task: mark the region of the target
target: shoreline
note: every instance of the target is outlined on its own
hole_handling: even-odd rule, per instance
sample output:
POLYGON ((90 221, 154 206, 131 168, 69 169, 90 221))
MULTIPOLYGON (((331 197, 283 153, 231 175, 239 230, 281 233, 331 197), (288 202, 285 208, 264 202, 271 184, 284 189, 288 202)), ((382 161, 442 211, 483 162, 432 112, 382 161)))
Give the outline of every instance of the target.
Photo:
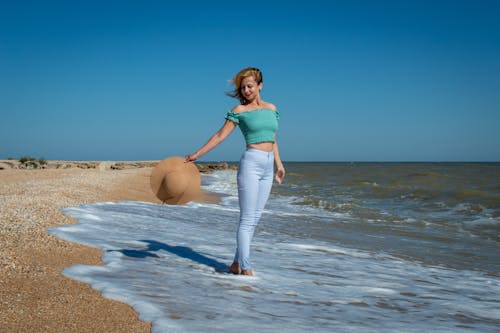
MULTIPOLYGON (((135 311, 128 305, 104 297, 89 285, 63 276, 61 270, 76 264, 101 265, 101 250, 62 240, 47 233, 45 229, 77 222, 61 213, 62 208, 95 202, 128 200, 161 203, 149 189, 149 177, 152 167, 146 165, 141 167, 129 167, 121 169, 107 169, 73 167, 67 168, 23 169, 12 168, 0 170, 0 267, 0 326, 9 332, 28 331, 64 332, 72 331, 127 332, 150 332, 152 325, 139 320, 135 311)), ((196 201, 217 202, 219 197, 205 191, 196 201)))

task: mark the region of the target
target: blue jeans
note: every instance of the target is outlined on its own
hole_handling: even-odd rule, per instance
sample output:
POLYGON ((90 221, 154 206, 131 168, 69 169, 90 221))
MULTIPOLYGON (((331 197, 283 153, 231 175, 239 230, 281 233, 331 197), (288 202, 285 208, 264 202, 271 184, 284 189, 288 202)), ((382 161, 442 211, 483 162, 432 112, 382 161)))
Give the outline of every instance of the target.
POLYGON ((234 262, 238 262, 243 270, 247 270, 251 268, 250 255, 250 244, 256 227, 260 219, 261 215, 270 193, 273 181, 274 165, 274 156, 273 152, 267 152, 252 148, 248 148, 241 158, 238 170, 237 178, 240 213, 240 219, 237 234, 237 247, 234 262))

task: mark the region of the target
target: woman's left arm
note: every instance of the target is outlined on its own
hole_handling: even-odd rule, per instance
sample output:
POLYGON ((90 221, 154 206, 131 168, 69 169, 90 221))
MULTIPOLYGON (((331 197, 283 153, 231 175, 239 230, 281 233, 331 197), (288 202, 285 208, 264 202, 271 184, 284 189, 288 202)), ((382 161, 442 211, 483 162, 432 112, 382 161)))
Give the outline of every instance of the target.
POLYGON ((275 135, 275 140, 273 148, 275 165, 276 165, 275 180, 280 184, 281 184, 285 176, 285 169, 283 165, 280 157, 276 134, 275 135))

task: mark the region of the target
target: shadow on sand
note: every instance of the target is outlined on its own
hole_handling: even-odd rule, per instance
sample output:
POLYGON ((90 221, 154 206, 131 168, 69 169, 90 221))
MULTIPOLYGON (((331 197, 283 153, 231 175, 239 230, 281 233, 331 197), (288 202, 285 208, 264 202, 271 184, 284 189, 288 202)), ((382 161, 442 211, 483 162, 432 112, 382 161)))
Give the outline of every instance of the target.
POLYGON ((110 250, 123 253, 126 256, 136 258, 145 258, 150 257, 157 258, 161 257, 154 252, 161 250, 163 250, 183 258, 191 260, 199 264, 205 265, 214 268, 218 272, 227 272, 229 268, 227 265, 212 258, 206 256, 195 251, 189 247, 183 246, 173 246, 160 242, 152 240, 140 240, 147 244, 147 248, 140 250, 129 249, 115 250, 110 250))

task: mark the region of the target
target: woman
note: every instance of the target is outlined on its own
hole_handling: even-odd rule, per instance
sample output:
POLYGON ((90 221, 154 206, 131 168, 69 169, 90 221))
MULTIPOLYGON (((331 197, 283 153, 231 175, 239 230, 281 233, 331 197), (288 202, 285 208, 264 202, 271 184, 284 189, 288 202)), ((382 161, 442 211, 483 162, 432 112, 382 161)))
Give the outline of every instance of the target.
POLYGON ((250 260, 250 243, 253 236, 254 230, 260 219, 262 211, 267 201, 272 186, 274 162, 276 166, 275 180, 280 184, 283 180, 286 173, 280 158, 276 138, 276 133, 278 126, 279 113, 274 105, 262 100, 260 94, 263 84, 262 74, 258 68, 245 68, 235 75, 232 81, 235 87, 234 91, 228 94, 232 97, 238 98, 240 103, 227 113, 225 122, 221 129, 210 138, 204 146, 194 153, 186 156, 186 162, 191 162, 196 160, 218 145, 239 125, 247 143, 247 148, 241 158, 238 170, 237 180, 240 211, 240 219, 237 234, 237 247, 234 260, 229 269, 232 274, 253 275, 250 260))

